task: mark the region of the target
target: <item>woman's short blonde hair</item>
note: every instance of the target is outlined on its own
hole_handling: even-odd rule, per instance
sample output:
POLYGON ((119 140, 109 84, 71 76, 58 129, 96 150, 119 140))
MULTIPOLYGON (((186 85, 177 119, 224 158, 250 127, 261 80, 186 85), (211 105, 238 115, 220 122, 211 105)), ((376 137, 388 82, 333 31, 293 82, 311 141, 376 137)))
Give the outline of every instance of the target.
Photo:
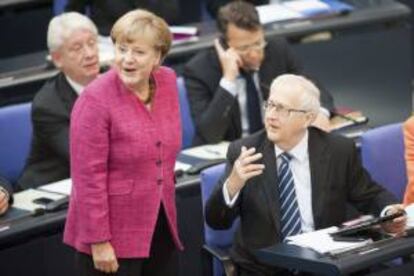
POLYGON ((114 43, 121 42, 133 43, 135 41, 142 38, 148 39, 161 54, 161 60, 165 57, 171 47, 172 39, 172 35, 166 22, 161 18, 150 12, 145 10, 138 9, 128 12, 116 21, 111 31, 111 37, 114 43))

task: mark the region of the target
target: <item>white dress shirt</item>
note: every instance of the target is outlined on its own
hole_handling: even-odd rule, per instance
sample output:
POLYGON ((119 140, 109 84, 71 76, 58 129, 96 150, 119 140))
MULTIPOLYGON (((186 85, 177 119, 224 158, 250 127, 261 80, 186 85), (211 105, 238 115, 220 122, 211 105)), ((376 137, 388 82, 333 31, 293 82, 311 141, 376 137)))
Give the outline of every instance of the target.
MULTIPOLYGON (((246 85, 246 81, 240 74, 235 81, 230 81, 224 78, 221 79, 219 85, 233 96, 237 98, 239 106, 242 131, 242 137, 249 135, 249 126, 247 110, 247 102, 246 85)), ((262 94, 260 89, 258 72, 253 72, 253 80, 259 95, 259 103, 263 103, 263 99, 262 94)), ((261 117, 262 119, 264 114, 262 108, 261 110, 261 117)))
POLYGON ((65 74, 65 77, 69 84, 79 96, 84 89, 86 87, 76 82, 67 76, 65 74))
MULTIPOLYGON (((290 165, 292 171, 297 199, 298 204, 301 216, 301 226, 303 232, 314 231, 314 223, 312 205, 312 193, 310 171, 308 148, 308 133, 307 131, 302 139, 289 153, 292 157, 290 165)), ((227 186, 227 181, 223 186, 223 193, 226 204, 230 207, 233 207, 240 193, 237 193, 231 200, 228 193, 227 186)), ((275 153, 278 167, 280 164, 280 156, 284 151, 275 145, 275 153)), ((275 179, 275 190, 276 192, 277 184, 275 179)))

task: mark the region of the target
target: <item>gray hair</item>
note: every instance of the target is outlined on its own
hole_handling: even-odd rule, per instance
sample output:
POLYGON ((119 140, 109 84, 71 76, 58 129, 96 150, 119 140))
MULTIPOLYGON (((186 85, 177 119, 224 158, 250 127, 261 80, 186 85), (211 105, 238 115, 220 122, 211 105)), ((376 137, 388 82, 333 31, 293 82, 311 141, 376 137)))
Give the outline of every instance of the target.
POLYGON ((48 48, 50 52, 54 52, 60 48, 66 39, 75 31, 81 29, 87 30, 91 32, 96 35, 98 35, 97 27, 95 25, 89 18, 79 13, 75 12, 67 12, 54 17, 50 22, 48 28, 47 38, 47 42, 48 48))
POLYGON ((272 83, 270 89, 271 92, 283 88, 299 92, 301 98, 300 100, 301 104, 300 109, 307 110, 313 112, 317 114, 320 109, 320 92, 313 82, 306 78, 302 76, 291 74, 283 74, 276 78, 272 83))

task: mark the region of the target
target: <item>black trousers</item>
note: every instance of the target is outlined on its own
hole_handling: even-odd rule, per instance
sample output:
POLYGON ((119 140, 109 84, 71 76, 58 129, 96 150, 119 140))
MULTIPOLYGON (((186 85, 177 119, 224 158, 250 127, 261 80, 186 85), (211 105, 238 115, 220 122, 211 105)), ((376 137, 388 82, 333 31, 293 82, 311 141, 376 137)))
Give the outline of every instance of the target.
POLYGON ((106 276, 110 275, 119 276, 162 276, 169 275, 173 276, 178 275, 178 255, 169 228, 163 205, 160 210, 151 246, 150 254, 149 258, 144 258, 118 259, 119 267, 118 272, 109 274, 96 270, 94 267, 92 256, 80 252, 76 252, 75 259, 76 276, 106 276))

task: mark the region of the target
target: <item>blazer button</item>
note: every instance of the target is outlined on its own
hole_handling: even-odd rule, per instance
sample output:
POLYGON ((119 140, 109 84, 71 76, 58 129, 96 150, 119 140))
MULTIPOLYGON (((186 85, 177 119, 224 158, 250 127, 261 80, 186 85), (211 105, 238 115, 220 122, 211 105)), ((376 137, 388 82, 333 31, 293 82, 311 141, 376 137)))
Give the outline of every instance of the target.
POLYGON ((161 141, 157 141, 155 145, 157 146, 155 147, 160 147, 161 145, 161 141))
POLYGON ((157 183, 158 185, 162 185, 163 180, 164 179, 160 178, 158 180, 157 178, 157 183))
POLYGON ((162 160, 158 160, 154 163, 159 167, 160 167, 162 163, 162 160))

